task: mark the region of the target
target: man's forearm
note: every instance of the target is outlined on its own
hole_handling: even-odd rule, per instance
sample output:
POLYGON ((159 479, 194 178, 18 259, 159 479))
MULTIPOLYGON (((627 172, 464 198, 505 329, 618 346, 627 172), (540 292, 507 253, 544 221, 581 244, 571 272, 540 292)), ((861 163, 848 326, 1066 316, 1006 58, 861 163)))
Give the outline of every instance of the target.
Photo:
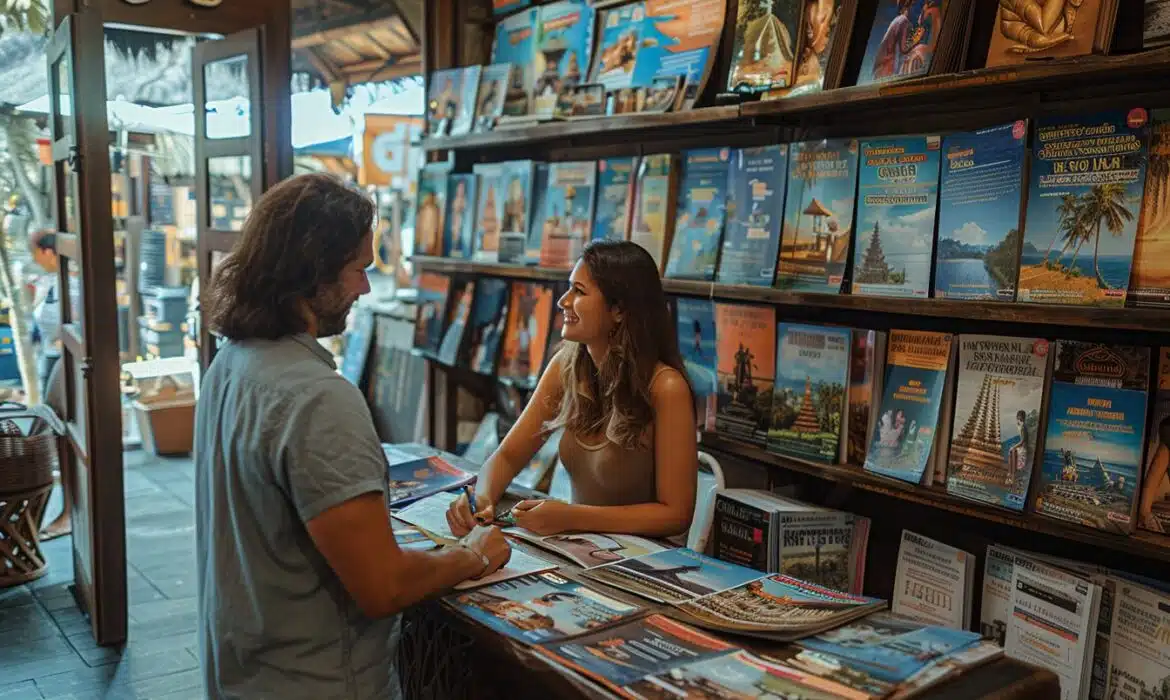
POLYGON ((431 552, 403 551, 393 574, 393 583, 389 586, 384 615, 394 614, 437 594, 448 591, 457 584, 480 574, 485 567, 482 557, 471 549, 461 546, 454 546, 431 552))

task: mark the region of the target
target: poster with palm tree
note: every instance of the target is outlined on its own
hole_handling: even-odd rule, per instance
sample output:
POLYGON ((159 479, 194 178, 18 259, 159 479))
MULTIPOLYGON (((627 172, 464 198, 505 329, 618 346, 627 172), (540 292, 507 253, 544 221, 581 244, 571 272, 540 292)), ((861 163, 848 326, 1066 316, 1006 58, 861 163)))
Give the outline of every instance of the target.
POLYGON ((1038 121, 1033 147, 1033 157, 1017 300, 1024 302, 1102 306, 1123 306, 1126 300, 1145 185, 1150 129, 1148 112, 1140 107, 1074 117, 1049 117, 1038 121))
POLYGON ((1170 110, 1153 110, 1151 135, 1144 196, 1140 221, 1135 247, 1129 295, 1132 304, 1138 306, 1170 307, 1170 234, 1170 110))

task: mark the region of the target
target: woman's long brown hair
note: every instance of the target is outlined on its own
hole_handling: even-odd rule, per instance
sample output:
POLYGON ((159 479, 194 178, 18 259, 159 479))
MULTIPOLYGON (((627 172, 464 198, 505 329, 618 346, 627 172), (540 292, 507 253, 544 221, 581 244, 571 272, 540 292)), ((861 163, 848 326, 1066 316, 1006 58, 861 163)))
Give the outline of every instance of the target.
POLYGON ((602 433, 610 441, 624 448, 643 447, 654 418, 650 387, 658 362, 675 369, 686 379, 685 367, 678 348, 678 340, 655 262, 646 250, 632 242, 597 240, 586 246, 581 259, 609 307, 622 310, 622 320, 614 329, 608 352, 598 368, 584 344, 566 341, 557 353, 557 364, 561 372, 563 391, 558 415, 546 428, 551 431, 561 427, 579 436, 596 436, 602 433))

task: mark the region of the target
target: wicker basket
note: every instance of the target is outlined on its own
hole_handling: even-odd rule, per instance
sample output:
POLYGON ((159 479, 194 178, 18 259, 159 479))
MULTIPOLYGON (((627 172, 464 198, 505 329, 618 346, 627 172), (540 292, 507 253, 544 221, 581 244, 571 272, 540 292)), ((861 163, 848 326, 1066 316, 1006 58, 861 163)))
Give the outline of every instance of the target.
POLYGON ((53 485, 53 472, 59 466, 58 437, 64 433, 64 426, 53 411, 46 406, 28 407, 6 401, 0 405, 0 588, 23 584, 41 577, 47 572, 47 563, 40 549, 39 529, 53 485), (21 425, 27 423, 28 427, 22 430, 21 425))
POLYGON ((0 494, 22 492, 53 484, 53 472, 59 467, 57 438, 64 434, 64 426, 50 407, 43 405, 29 407, 11 402, 5 402, 0 405, 0 494), (31 424, 26 434, 17 427, 16 420, 30 420, 31 424))

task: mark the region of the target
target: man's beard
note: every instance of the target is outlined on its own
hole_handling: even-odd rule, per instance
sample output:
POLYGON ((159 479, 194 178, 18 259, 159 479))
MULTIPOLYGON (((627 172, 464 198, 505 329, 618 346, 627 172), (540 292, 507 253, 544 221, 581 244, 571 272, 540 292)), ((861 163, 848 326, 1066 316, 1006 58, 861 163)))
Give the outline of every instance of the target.
POLYGON ((331 285, 320 289, 315 297, 309 300, 308 305, 311 312, 315 315, 317 323, 317 337, 328 337, 341 334, 345 331, 348 314, 351 307, 355 300, 348 297, 340 285, 331 285))

